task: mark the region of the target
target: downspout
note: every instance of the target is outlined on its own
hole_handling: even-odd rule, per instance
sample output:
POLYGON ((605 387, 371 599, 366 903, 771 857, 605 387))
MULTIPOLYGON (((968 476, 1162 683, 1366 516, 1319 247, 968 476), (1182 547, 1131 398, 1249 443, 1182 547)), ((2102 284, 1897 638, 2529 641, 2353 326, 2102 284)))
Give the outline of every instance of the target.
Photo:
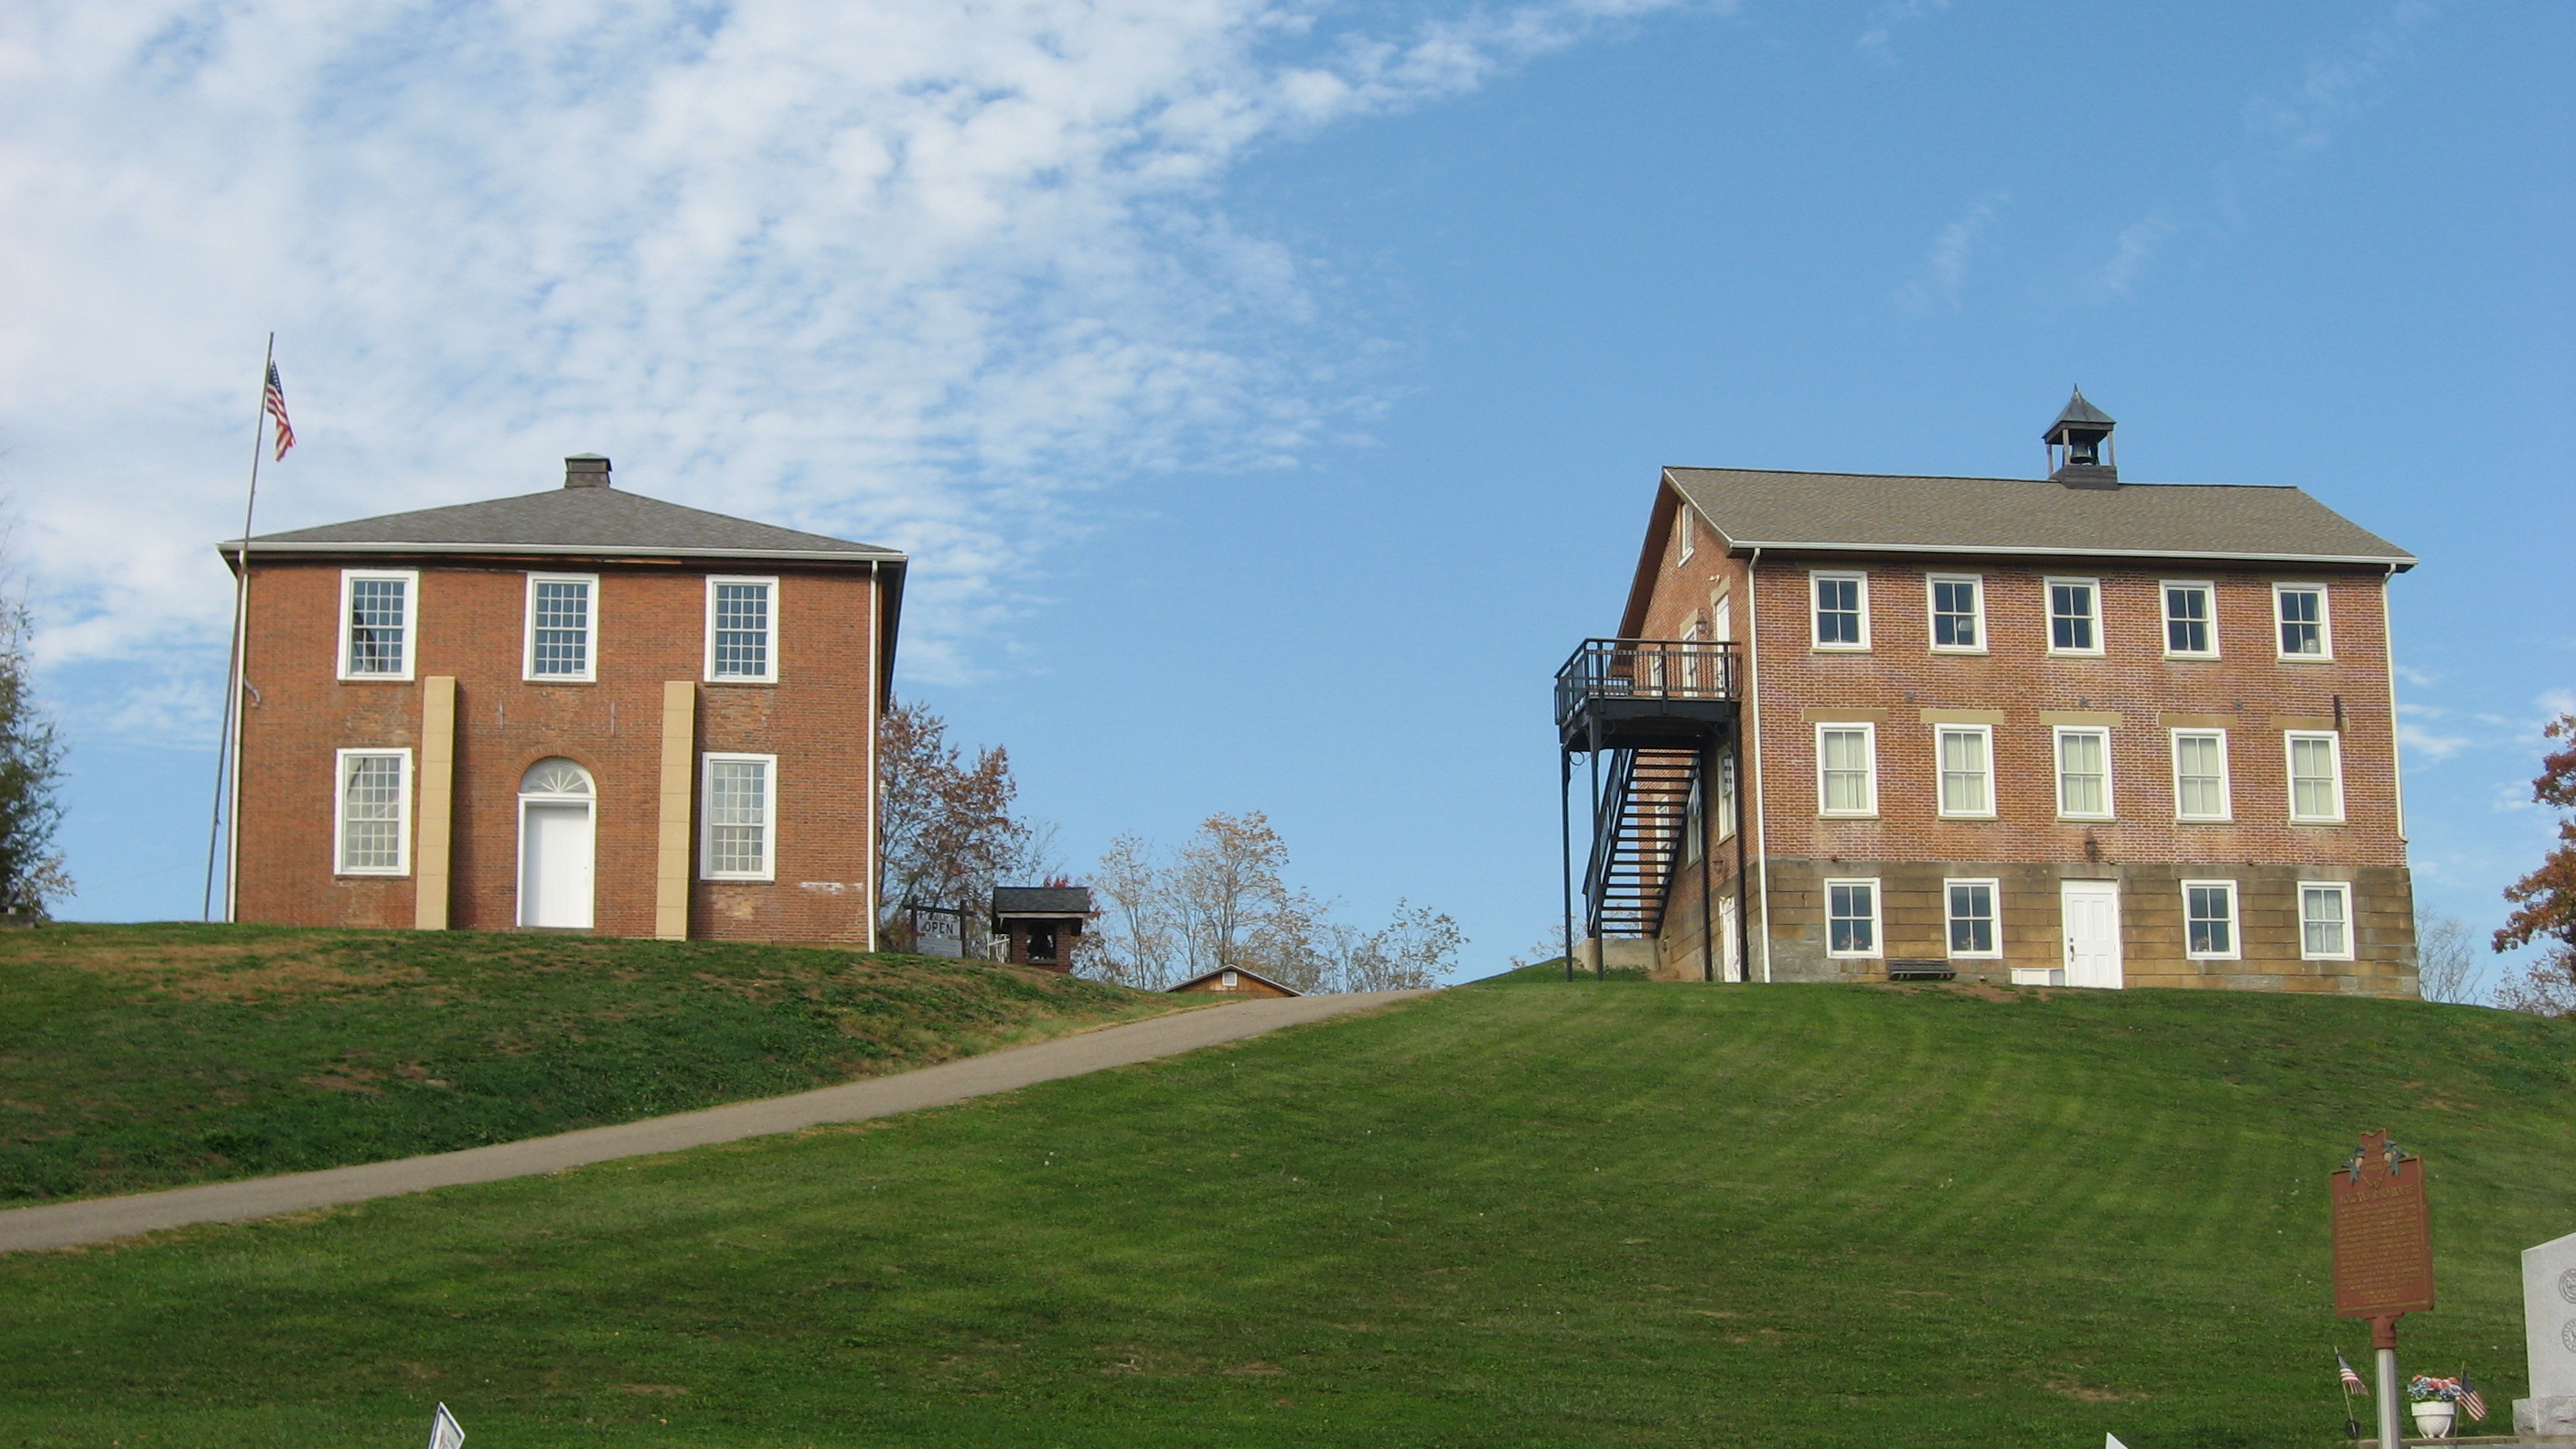
POLYGON ((868 711, 865 753, 869 810, 867 837, 867 874, 863 889, 866 911, 865 949, 872 953, 878 949, 882 868, 878 853, 882 787, 877 764, 878 739, 887 698, 878 656, 882 653, 883 602, 878 559, 869 559, 871 596, 868 667, 872 708, 868 711))
POLYGON ((2392 790, 2397 818, 2398 834, 2402 846, 2407 840, 2402 774, 2402 753, 2399 747, 2399 721, 2395 687, 2391 614, 2387 591, 2397 569, 2392 563, 2383 579, 2381 597, 2383 628, 2383 651, 2389 707, 2392 759, 2392 790))
POLYGON ((1762 979, 1768 985, 1773 979, 1768 887, 1767 800, 1763 789, 1762 744, 1757 667, 1759 620, 1757 581, 1761 546, 1754 547, 1746 572, 1747 639, 1746 648, 1746 692, 1751 703, 1752 749, 1747 752, 1751 758, 1752 814, 1755 834, 1754 853, 1762 868, 1759 889, 1763 932, 1761 937, 1762 979))

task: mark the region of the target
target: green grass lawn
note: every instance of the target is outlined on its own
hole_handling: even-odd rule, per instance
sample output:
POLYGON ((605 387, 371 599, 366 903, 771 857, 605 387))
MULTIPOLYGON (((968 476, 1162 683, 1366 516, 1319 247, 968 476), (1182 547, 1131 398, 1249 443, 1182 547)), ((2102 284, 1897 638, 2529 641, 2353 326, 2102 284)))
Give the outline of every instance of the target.
POLYGON ((2576 1224, 2576 1025, 2417 1003, 2170 992, 1980 994, 1948 989, 1492 986, 904 1118, 102 1248, 0 1259, 0 1445, 411 1446, 443 1399, 483 1449, 511 1446, 1980 1445, 2323 1446, 2339 1436, 2333 1349, 2365 1362, 2366 1330, 2330 1317, 2324 1184, 2362 1128, 2386 1127, 2430 1160, 2443 1309, 2403 1325, 2412 1367, 2474 1373, 2499 1411, 2522 1389, 2517 1251, 2576 1224))
POLYGON ((354 1163, 505 1141, 811 1088, 1173 1007, 1173 1000, 1041 972, 911 957, 874 957, 833 950, 515 934, 328 931, 225 926, 58 926, 0 933, 0 1206, 354 1163))

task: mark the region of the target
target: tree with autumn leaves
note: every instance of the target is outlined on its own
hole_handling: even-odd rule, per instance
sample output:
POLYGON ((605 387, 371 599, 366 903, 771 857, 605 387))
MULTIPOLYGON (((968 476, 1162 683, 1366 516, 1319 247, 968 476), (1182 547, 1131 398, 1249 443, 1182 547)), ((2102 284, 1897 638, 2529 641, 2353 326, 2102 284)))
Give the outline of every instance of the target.
POLYGON ((880 936, 901 949, 915 946, 904 907, 913 904, 983 912, 995 885, 1042 867, 1046 834, 1013 816, 1016 788, 1004 747, 979 749, 971 765, 947 739, 945 721, 916 702, 896 702, 882 717, 879 740, 880 812, 877 872, 880 936))
MULTIPOLYGON (((2506 978, 2496 994, 2499 1006, 2554 1016, 2576 1015, 2576 814, 2560 821, 2558 846, 2545 857, 2540 867, 2507 889, 2504 896, 2517 907, 2493 939, 2493 948, 2499 951, 2536 944, 2544 946, 2541 958, 2506 978)), ((2576 812, 2576 713, 2568 713, 2544 729, 2544 737, 2564 743, 2543 758, 2541 774, 2532 782, 2535 801, 2565 811, 2576 812)))

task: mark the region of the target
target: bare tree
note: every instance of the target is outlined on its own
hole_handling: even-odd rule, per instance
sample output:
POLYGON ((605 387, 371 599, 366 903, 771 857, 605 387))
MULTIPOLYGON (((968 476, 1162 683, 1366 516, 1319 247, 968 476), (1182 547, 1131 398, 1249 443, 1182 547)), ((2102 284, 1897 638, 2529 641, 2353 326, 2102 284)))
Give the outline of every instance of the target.
POLYGON ((1330 905, 1287 884, 1288 848, 1261 812, 1211 816, 1166 866, 1147 841, 1131 834, 1114 838, 1093 876, 1104 910, 1104 926, 1078 946, 1077 968, 1086 974, 1144 989, 1158 989, 1216 969, 1246 968, 1301 992, 1378 990, 1431 985, 1452 968, 1464 938, 1450 917, 1401 901, 1388 926, 1368 933, 1333 919, 1330 905))
POLYGON ((2419 906, 2416 922, 2420 994, 2424 1000, 2455 1004, 2478 1002, 2477 971, 2469 930, 2459 918, 2419 906))
POLYGON ((886 712, 880 731, 880 809, 878 877, 881 928, 903 943, 907 929, 902 910, 906 902, 981 910, 997 880, 1042 865, 1035 857, 1051 848, 1052 835, 1016 819, 1010 811, 1017 794, 1006 750, 998 746, 979 751, 971 767, 947 740, 945 722, 919 703, 901 702, 886 712))

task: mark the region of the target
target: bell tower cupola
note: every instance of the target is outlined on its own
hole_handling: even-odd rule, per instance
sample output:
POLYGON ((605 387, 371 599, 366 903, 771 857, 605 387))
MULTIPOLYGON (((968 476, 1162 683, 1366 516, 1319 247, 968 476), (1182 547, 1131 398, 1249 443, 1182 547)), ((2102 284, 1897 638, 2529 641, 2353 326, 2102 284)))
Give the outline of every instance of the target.
POLYGON ((2072 488, 2114 489, 2120 486, 2112 442, 2115 421, 2084 398, 2079 387, 2044 435, 2050 469, 2050 479, 2072 488))

